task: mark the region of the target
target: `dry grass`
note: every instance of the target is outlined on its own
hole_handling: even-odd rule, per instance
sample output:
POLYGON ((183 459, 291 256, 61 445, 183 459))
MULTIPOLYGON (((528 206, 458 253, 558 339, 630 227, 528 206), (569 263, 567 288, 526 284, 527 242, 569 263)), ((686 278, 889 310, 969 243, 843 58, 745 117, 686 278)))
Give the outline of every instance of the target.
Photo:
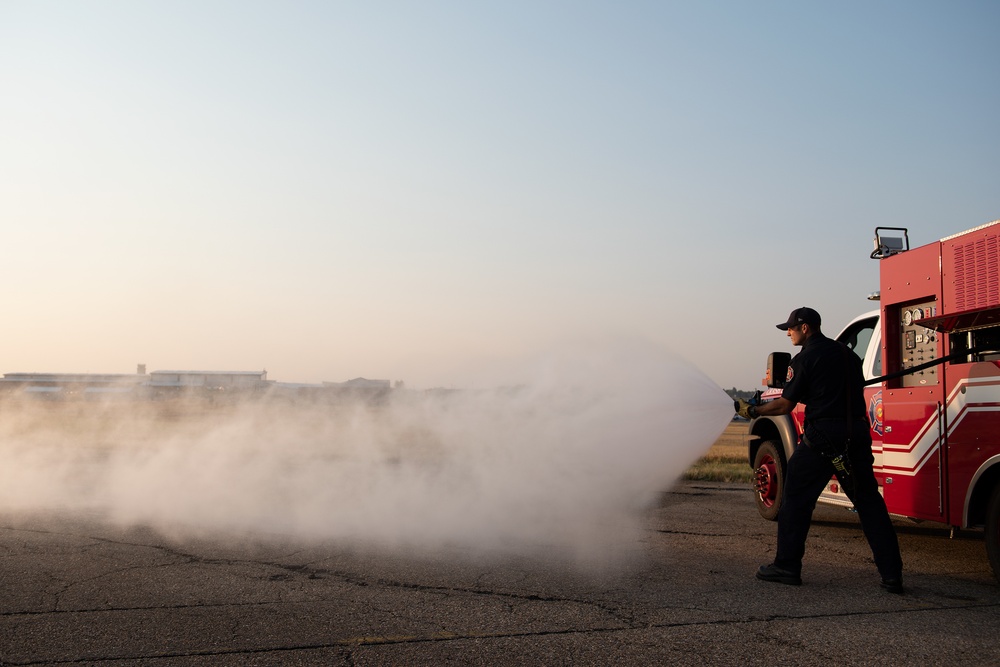
POLYGON ((728 425, 723 433, 710 449, 707 454, 692 465, 685 473, 684 479, 703 481, 742 482, 751 482, 752 472, 747 461, 747 450, 745 439, 749 423, 744 421, 734 422, 728 425))

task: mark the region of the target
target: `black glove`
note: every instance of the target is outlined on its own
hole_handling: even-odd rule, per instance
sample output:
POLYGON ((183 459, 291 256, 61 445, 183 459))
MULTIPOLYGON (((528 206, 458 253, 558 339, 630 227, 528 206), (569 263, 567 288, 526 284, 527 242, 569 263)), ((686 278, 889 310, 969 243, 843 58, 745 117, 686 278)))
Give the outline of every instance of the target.
POLYGON ((758 414, 755 406, 742 399, 738 399, 734 401, 734 411, 740 416, 749 420, 757 418, 758 414))

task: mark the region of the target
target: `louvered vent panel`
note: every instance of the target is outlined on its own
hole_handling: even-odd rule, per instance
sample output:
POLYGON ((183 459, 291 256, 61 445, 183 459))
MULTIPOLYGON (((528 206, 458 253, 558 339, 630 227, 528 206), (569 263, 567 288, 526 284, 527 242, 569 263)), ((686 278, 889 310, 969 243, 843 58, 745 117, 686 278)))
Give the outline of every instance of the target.
POLYGON ((987 235, 963 244, 956 244, 953 249, 954 311, 961 312, 1000 305, 1000 241, 997 234, 987 235))

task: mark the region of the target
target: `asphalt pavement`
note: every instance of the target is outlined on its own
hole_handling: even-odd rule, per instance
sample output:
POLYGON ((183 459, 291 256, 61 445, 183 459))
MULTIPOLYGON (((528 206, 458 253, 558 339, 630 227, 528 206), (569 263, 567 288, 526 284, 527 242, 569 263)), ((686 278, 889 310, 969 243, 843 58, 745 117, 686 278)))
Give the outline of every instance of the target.
POLYGON ((986 561, 981 533, 951 535, 940 526, 897 521, 906 570, 907 594, 898 596, 883 592, 855 516, 844 509, 818 509, 800 587, 756 581, 753 571, 771 558, 776 525, 758 518, 748 489, 724 484, 680 483, 642 516, 644 529, 636 544, 622 545, 627 556, 604 563, 575 563, 563 553, 485 554, 454 548, 427 555, 375 551, 334 544, 299 544, 276 539, 178 539, 139 527, 122 528, 83 516, 0 516, 0 665, 92 664, 97 665, 810 665, 1000 665, 1000 588, 986 561))

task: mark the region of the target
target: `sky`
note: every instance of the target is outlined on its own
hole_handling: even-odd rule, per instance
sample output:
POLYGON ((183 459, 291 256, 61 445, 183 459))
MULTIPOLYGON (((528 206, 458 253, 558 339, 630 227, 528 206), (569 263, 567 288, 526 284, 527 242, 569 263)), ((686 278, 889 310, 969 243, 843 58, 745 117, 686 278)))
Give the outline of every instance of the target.
POLYGON ((869 258, 875 226, 907 227, 914 247, 1000 218, 1000 52, 996 49, 1000 4, 991 1, 699 2, 407 2, 0 0, 0 282, 3 286, 0 372, 131 373, 141 363, 151 370, 262 370, 279 382, 321 382, 363 377, 402 381, 412 387, 461 386, 481 372, 581 338, 651 342, 692 363, 722 388, 757 388, 768 352, 793 349, 775 325, 802 304, 819 309, 829 334, 872 305, 865 298, 878 287, 878 264, 869 258))

